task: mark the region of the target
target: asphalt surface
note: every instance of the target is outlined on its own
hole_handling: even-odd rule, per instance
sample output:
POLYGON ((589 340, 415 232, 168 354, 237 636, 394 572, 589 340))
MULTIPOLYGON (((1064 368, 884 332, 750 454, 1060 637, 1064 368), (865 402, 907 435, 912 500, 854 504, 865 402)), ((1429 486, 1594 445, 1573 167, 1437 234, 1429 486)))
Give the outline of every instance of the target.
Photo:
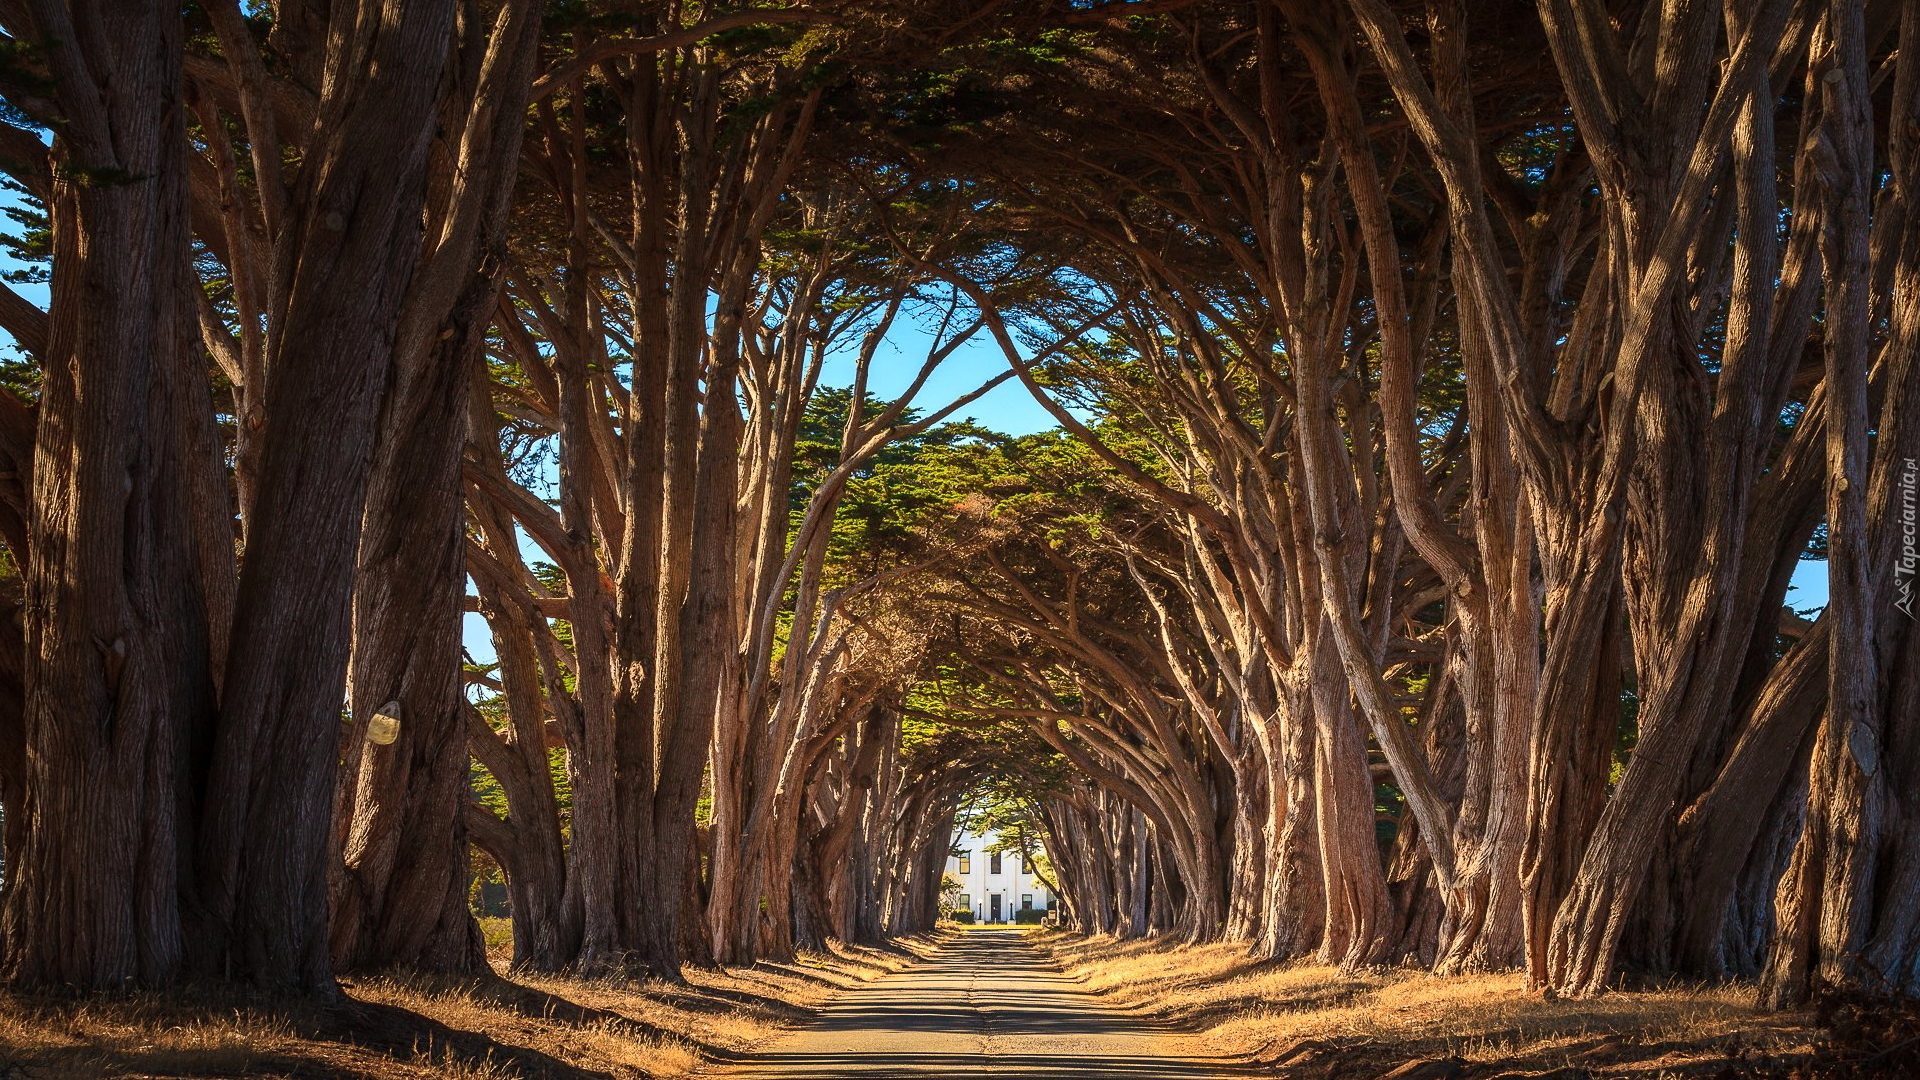
POLYGON ((1101 1004, 1100 999, 1048 966, 1017 931, 980 930, 969 932, 944 947, 930 960, 842 993, 814 1022, 771 1044, 761 1052, 712 1075, 730 1080, 823 1080, 894 1078, 965 1080, 1215 1080, 1225 1075, 1202 1059, 1188 1056, 1187 1038, 1101 1004))

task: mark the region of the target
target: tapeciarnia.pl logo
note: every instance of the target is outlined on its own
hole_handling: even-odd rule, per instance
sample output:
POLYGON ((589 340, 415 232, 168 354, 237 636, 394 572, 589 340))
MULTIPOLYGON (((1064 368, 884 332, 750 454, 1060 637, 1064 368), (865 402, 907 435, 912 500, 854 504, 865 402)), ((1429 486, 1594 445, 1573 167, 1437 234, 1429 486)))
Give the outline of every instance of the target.
POLYGON ((1916 551, 1916 481, 1920 476, 1920 467, 1913 458, 1903 459, 1903 467, 1900 476, 1902 545, 1901 552, 1894 569, 1896 593, 1896 607, 1914 619, 1913 603, 1916 569, 1920 564, 1920 555, 1916 551))

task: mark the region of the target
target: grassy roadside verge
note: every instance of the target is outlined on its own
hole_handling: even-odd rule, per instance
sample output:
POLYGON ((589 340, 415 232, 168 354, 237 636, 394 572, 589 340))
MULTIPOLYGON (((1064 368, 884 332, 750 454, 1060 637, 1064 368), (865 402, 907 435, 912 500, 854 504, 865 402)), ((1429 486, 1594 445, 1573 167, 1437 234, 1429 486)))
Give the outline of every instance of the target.
POLYGON ((906 967, 934 946, 936 937, 900 940, 887 947, 837 946, 829 953, 804 953, 794 962, 725 970, 688 970, 686 984, 528 977, 459 980, 400 977, 357 978, 343 983, 347 999, 335 1005, 253 998, 189 987, 163 993, 77 999, 0 994, 0 1080, 183 1080, 213 1077, 283 1078, 310 1080, 678 1080, 711 1061, 733 1059, 805 1018, 839 991, 906 967))
MULTIPOLYGON (((1676 1080, 1683 1077, 1725 1078, 1857 1075, 1808 1071, 1822 1050, 1823 1036, 1811 1014, 1769 1014, 1754 1008, 1750 988, 1682 985, 1615 993, 1590 1001, 1551 1001, 1527 992, 1517 972, 1444 978, 1408 968, 1346 973, 1334 967, 1256 961, 1235 945, 1178 946, 1161 941, 1117 941, 1042 930, 1031 938, 1069 973, 1118 1006, 1198 1032, 1209 1050, 1245 1062, 1254 1074, 1317 1080, 1520 1080, 1676 1080)), ((1859 1076, 1900 1075, 1867 1071, 1859 1076)))

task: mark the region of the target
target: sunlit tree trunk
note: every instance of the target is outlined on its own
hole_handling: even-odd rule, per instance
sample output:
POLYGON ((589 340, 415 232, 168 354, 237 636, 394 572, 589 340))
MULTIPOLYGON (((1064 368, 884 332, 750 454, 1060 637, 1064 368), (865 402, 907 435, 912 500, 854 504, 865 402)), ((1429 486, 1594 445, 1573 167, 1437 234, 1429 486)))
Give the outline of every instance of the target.
POLYGON ((456 12, 451 0, 379 10, 371 2, 335 12, 342 25, 328 40, 328 89, 319 102, 317 136, 306 148, 275 253, 286 274, 267 314, 266 417, 248 544, 235 599, 232 649, 223 686, 221 724, 209 772, 197 885, 211 967, 262 984, 310 989, 331 987, 326 926, 329 831, 349 641, 354 559, 395 338, 420 248, 427 153, 456 12))
POLYGON ((429 247, 428 272, 449 263, 462 268, 486 259, 422 350, 404 333, 375 461, 357 569, 349 702, 356 725, 348 740, 335 826, 342 843, 330 904, 332 951, 336 970, 407 967, 467 973, 486 970, 484 951, 466 899, 471 870, 466 828, 470 764, 462 637, 467 558, 462 458, 469 439, 469 392, 497 306, 506 217, 517 173, 503 164, 516 159, 538 23, 530 7, 508 4, 490 37, 487 61, 458 99, 467 124, 457 178, 439 177, 435 188, 445 194, 438 248, 429 247), (400 732, 374 731, 372 718, 388 709, 400 732))
MULTIPOLYGON (((577 892, 568 888, 570 876, 549 753, 562 745, 552 711, 564 706, 566 688, 551 649, 541 649, 547 618, 528 586, 529 572, 522 559, 513 519, 482 486, 472 486, 468 513, 478 537, 468 547, 468 570, 477 588, 479 609, 489 623, 505 714, 502 730, 496 731, 475 709, 467 712, 468 750, 501 787, 509 813, 504 820, 476 802, 467 805, 467 819, 472 842, 492 856, 505 872, 513 930, 513 966, 521 971, 558 972, 571 963, 578 952, 583 920, 577 892)), ((472 478, 485 476, 492 491, 506 491, 495 416, 485 393, 485 369, 475 364, 470 453, 479 462, 472 478)))
POLYGON ((194 757, 212 732, 230 566, 217 546, 227 516, 216 485, 218 452, 192 327, 184 112, 180 97, 183 30, 179 10, 164 4, 122 4, 79 35, 67 4, 42 4, 29 22, 7 25, 10 36, 46 50, 62 120, 51 151, 58 175, 49 205, 55 262, 25 548, 9 538, 25 572, 24 791, 9 783, 7 888, 0 926, 0 975, 15 985, 113 989, 161 983, 178 974, 194 944, 182 934, 182 895, 195 885, 180 852, 193 841, 194 757))
MULTIPOLYGON (((1817 87, 1831 156, 1821 163, 1822 248, 1828 330, 1825 336, 1827 507, 1830 576, 1827 708, 1814 744, 1806 819, 1776 902, 1777 932, 1760 986, 1763 1002, 1795 1005, 1822 990, 1913 995, 1920 989, 1913 948, 1920 939, 1920 859, 1909 792, 1920 773, 1915 716, 1920 714, 1920 690, 1912 673, 1920 647, 1911 616, 1913 575, 1910 553, 1920 439, 1920 383, 1913 355, 1920 328, 1912 292, 1920 246, 1914 221, 1920 159, 1909 123, 1892 144, 1890 186, 1877 208, 1869 202, 1875 175, 1866 18, 1863 6, 1838 0, 1828 6, 1814 48, 1831 66, 1817 87), (1887 228, 1900 261, 1882 280, 1888 282, 1884 397, 1877 417, 1871 407, 1870 384, 1875 298, 1870 222, 1887 228)), ((1920 17, 1903 14, 1895 109, 1920 101, 1920 74, 1911 67, 1906 50, 1920 39, 1920 17)))

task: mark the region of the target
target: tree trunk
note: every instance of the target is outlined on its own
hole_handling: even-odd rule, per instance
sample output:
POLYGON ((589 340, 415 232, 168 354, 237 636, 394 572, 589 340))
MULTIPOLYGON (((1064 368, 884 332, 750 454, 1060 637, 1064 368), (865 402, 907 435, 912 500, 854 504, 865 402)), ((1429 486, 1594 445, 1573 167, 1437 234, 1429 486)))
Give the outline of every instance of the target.
POLYGON ((1322 855, 1315 842, 1318 816, 1314 772, 1316 729, 1311 695, 1290 679, 1282 684, 1283 702, 1276 717, 1267 723, 1273 732, 1268 751, 1270 784, 1269 821, 1266 832, 1270 854, 1260 954, 1277 959, 1291 959, 1311 954, 1319 947, 1324 935, 1326 895, 1321 868, 1322 855))
POLYGON ((261 985, 331 991, 326 913, 330 822, 349 646, 354 567, 381 407, 389 379, 394 341, 420 249, 427 154, 457 6, 452 0, 428 0, 396 9, 365 0, 336 11, 315 142, 306 149, 279 256, 286 281, 267 317, 270 340, 258 484, 235 606, 233 641, 206 800, 208 810, 198 864, 208 966, 261 985))
POLYGON ((1352 968, 1380 962, 1391 945, 1392 913, 1375 832, 1374 796, 1359 722, 1353 711, 1330 628, 1324 622, 1315 636, 1311 674, 1315 729, 1313 771, 1326 916, 1318 953, 1322 961, 1352 968))
MULTIPOLYGON (((330 897, 332 954, 337 971, 408 967, 465 974, 487 970, 485 952, 467 902, 471 855, 466 836, 471 764, 462 641, 467 557, 462 458, 470 437, 472 372, 485 366, 486 332, 497 309, 508 210, 518 174, 515 168, 539 26, 531 6, 511 3, 501 10, 470 88, 455 97, 468 124, 454 176, 441 175, 434 187, 445 194, 440 246, 430 254, 423 274, 472 269, 450 311, 424 343, 403 332, 394 385, 384 411, 359 552, 349 682, 355 729, 351 733, 334 828, 343 845, 330 897), (400 735, 374 731, 370 719, 392 704, 400 735)), ((425 290, 407 311, 416 320, 433 314, 434 291, 425 290)), ((469 53, 485 27, 479 20, 462 20, 469 53)))
MULTIPOLYGON (((1867 29, 1863 5, 1833 0, 1815 40, 1814 55, 1831 57, 1818 86, 1829 156, 1822 161, 1821 191, 1826 207, 1821 242, 1826 278, 1825 386, 1829 404, 1826 439, 1830 598, 1822 623, 1831 619, 1827 711, 1814 746, 1806 821, 1777 901, 1777 935, 1761 982, 1761 1000, 1776 1005, 1798 1004, 1821 990, 1914 996, 1920 989, 1914 946, 1920 939, 1920 846, 1913 838, 1917 813, 1910 795, 1920 777, 1920 682, 1913 674, 1920 645, 1913 623, 1915 489, 1920 482, 1920 371, 1913 354, 1920 337, 1920 311, 1911 292, 1920 277, 1920 152, 1910 123, 1894 124, 1889 189, 1878 208, 1868 205, 1875 167, 1867 29), (1884 401, 1876 423, 1870 404, 1873 317, 1871 224, 1896 230, 1887 246, 1902 258, 1884 280, 1891 282, 1884 401)), ((1920 38, 1920 16, 1903 12, 1895 116, 1906 116, 1920 96, 1920 77, 1907 52, 1920 38)))
POLYGON ((471 876, 465 819, 470 767, 461 639, 466 560, 461 455, 467 440, 467 392, 497 295, 494 280, 476 276, 430 355, 400 371, 383 425, 386 435, 377 454, 359 555, 350 682, 357 762, 336 827, 343 836, 343 862, 331 891, 332 953, 336 971, 408 968, 463 973, 485 971, 485 954, 466 899, 471 876), (382 713, 399 721, 398 739, 374 726, 382 713))
POLYGON ((192 323, 184 107, 180 99, 183 28, 178 7, 142 2, 115 6, 82 36, 68 19, 90 17, 50 3, 39 8, 40 25, 6 27, 11 35, 45 50, 64 122, 52 148, 58 175, 50 204, 55 266, 25 557, 25 797, 7 804, 9 833, 25 832, 8 856, 2 976, 15 985, 113 989, 162 983, 176 974, 190 945, 181 932, 182 846, 192 842, 190 761, 212 725, 229 565, 207 561, 207 524, 224 525, 225 511, 212 497, 219 462, 192 323))

